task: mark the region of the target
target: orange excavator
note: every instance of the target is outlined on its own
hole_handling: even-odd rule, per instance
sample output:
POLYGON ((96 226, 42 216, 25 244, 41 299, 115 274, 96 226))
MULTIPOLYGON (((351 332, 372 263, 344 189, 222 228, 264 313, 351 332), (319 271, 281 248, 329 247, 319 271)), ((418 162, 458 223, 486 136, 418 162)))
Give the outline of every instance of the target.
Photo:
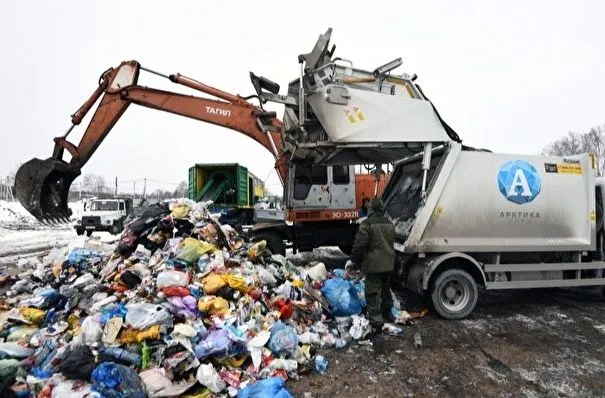
MULTIPOLYGON (((375 196, 385 186, 386 176, 382 177, 377 186, 374 176, 369 174, 355 174, 355 166, 321 166, 311 163, 295 165, 282 142, 282 123, 273 112, 267 112, 262 108, 263 100, 256 95, 245 97, 228 93, 179 74, 166 75, 144 67, 136 61, 127 61, 102 73, 97 89, 91 96, 71 117, 72 124, 64 135, 54 139, 54 150, 51 157, 43 160, 35 158, 23 164, 17 172, 15 187, 17 197, 24 207, 39 220, 61 221, 69 218, 68 195, 72 182, 81 174, 81 170, 129 106, 134 104, 191 118, 234 130, 246 135, 262 145, 274 156, 277 173, 286 191, 295 199, 286 208, 287 220, 307 225, 302 229, 298 226, 259 226, 256 230, 259 237, 266 239, 275 252, 284 252, 283 241, 294 242, 295 248, 308 249, 326 244, 350 247, 354 233, 351 220, 357 219, 362 198, 375 196), (213 97, 207 98, 165 91, 138 85, 140 71, 146 71, 213 97), (99 104, 78 145, 68 141, 67 137, 99 100, 99 104), (255 106, 249 100, 256 97, 260 100, 260 106, 255 106), (69 162, 63 159, 66 150, 71 156, 69 162), (324 231, 327 238, 321 238, 317 231, 324 231), (312 242, 296 236, 312 237, 312 242), (310 192, 317 194, 311 199, 310 192)), ((279 85, 267 79, 249 73, 258 94, 262 88, 278 97, 279 85)))

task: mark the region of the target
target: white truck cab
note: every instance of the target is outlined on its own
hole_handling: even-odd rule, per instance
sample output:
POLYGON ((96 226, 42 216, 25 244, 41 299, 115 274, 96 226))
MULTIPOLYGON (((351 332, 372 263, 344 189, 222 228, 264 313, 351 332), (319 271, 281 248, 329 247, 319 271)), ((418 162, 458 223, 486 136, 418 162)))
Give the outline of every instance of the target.
POLYGON ((106 199, 96 199, 85 202, 84 209, 81 218, 77 219, 75 228, 78 235, 83 235, 85 232, 89 237, 95 231, 106 231, 116 235, 122 232, 124 226, 123 223, 127 216, 132 212, 133 206, 133 201, 129 198, 110 198, 106 199))

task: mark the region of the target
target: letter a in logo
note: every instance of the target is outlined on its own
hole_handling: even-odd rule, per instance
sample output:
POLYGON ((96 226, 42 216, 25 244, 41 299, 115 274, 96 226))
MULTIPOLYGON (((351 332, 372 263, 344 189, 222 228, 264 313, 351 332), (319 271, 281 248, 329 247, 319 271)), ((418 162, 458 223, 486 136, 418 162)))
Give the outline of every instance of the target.
POLYGON ((502 165, 499 171, 497 180, 499 190, 507 200, 520 205, 528 203, 534 200, 541 191, 541 183, 540 176, 536 168, 531 164, 523 160, 511 160, 502 165))

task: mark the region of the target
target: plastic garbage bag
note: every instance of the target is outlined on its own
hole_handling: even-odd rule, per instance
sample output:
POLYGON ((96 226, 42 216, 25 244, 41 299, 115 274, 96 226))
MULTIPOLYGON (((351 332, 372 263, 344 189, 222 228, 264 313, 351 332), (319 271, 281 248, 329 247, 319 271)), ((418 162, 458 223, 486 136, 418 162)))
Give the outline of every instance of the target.
POLYGON ((322 282, 320 281, 324 281, 327 278, 328 274, 327 270, 324 263, 318 263, 318 264, 311 268, 307 271, 307 274, 312 280, 322 282))
POLYGON ((271 336, 268 343, 268 348, 277 356, 283 355, 290 356, 296 348, 298 344, 298 337, 293 329, 279 320, 271 329, 271 336))
POLYGON ((262 285, 272 287, 270 286, 274 286, 277 284, 277 280, 272 273, 268 271, 268 270, 261 266, 257 266, 256 268, 258 275, 259 278, 262 285))
POLYGON ((271 336, 271 332, 264 330, 259 332, 256 336, 249 341, 247 345, 248 351, 250 352, 253 363, 256 370, 258 370, 261 364, 262 360, 262 350, 269 340, 271 336))
POLYGON ((58 263, 62 263, 65 259, 65 254, 64 249, 60 249, 56 247, 53 247, 47 255, 43 257, 42 261, 44 265, 54 265, 58 263))
POLYGON ((223 287, 227 285, 227 283, 222 276, 215 273, 211 273, 202 279, 202 283, 205 294, 210 295, 215 293, 223 287))
POLYGON ((93 385, 92 390, 99 393, 104 397, 113 398, 113 397, 126 398, 145 398, 146 396, 141 380, 135 370, 128 367, 110 362, 104 362, 95 368, 92 374, 93 385))
POLYGON ((334 316, 347 316, 360 314, 362 310, 362 306, 355 288, 348 280, 340 279, 336 278, 325 281, 324 285, 321 289, 322 294, 326 298, 334 316))
POLYGON ((28 343, 33 335, 40 330, 36 327, 21 326, 23 327, 11 328, 14 330, 10 330, 10 334, 6 338, 6 342, 28 343))
POLYGON ((170 306, 170 312, 175 315, 187 318, 195 318, 197 314, 197 303, 195 299, 191 296, 180 297, 178 296, 167 297, 167 300, 170 306))
POLYGON ((101 310, 101 314, 100 323, 104 326, 111 318, 124 318, 127 312, 126 306, 123 302, 118 304, 111 307, 106 307, 101 310))
POLYGON ((185 272, 170 270, 166 270, 159 273, 156 279, 156 285, 158 289, 162 289, 171 286, 181 286, 186 287, 189 283, 189 275, 185 272))
POLYGON ((225 315, 229 313, 229 302, 221 297, 202 297, 198 302, 198 309, 202 312, 212 315, 218 314, 225 315))
POLYGON ((83 343, 87 344, 100 342, 103 334, 103 329, 98 321, 93 316, 89 316, 84 319, 80 328, 81 329, 80 340, 83 343))
POLYGON ((209 356, 216 356, 228 354, 232 342, 230 338, 229 330, 220 328, 222 329, 213 329, 195 348, 195 354, 197 358, 201 360, 209 356))
POLYGON ((243 293, 248 293, 251 289, 247 284, 245 279, 241 276, 238 276, 232 273, 228 273, 228 274, 221 276, 226 283, 230 287, 235 290, 239 291, 243 293))
POLYGON ((58 370, 64 376, 69 379, 89 380, 93 371, 96 366, 95 357, 90 347, 86 345, 80 345, 73 347, 63 354, 63 358, 58 366, 58 370))
POLYGON ((190 388, 198 382, 195 380, 174 384, 166 375, 165 369, 161 368, 154 368, 143 371, 139 375, 142 381, 150 398, 163 397, 174 397, 181 396, 190 388))
POLYGON ((82 385, 81 382, 68 380, 66 381, 62 381, 56 385, 52 389, 51 398, 86 398, 90 397, 92 393, 90 384, 86 384, 82 385))
POLYGON ((19 311, 24 319, 36 325, 40 325, 43 323, 46 313, 45 311, 35 308, 26 307, 22 307, 19 311))
POLYGON ((4 359, 0 361, 0 396, 2 396, 2 393, 15 382, 15 377, 20 373, 24 372, 21 366, 21 362, 15 359, 4 359))
POLYGON ((196 374, 196 378, 199 382, 199 383, 208 388, 214 393, 218 393, 226 388, 226 384, 221 378, 217 371, 214 368, 212 364, 202 364, 198 369, 196 374))
POLYGON ((145 329, 154 325, 163 325, 172 326, 172 317, 169 311, 164 307, 160 305, 149 303, 130 303, 126 305, 127 313, 125 317, 125 324, 135 329, 145 329))
POLYGON ((236 398, 293 398, 286 388, 284 380, 280 377, 271 377, 273 378, 268 378, 249 385, 239 391, 236 398))
POLYGON ((84 248, 76 248, 69 252, 66 260, 69 264, 73 266, 75 265, 79 266, 83 265, 88 261, 90 257, 99 255, 99 253, 95 250, 84 248))
POLYGON ((25 347, 17 343, 11 342, 0 342, 0 354, 3 353, 10 357, 15 358, 25 358, 32 354, 33 350, 31 348, 25 347))
POLYGON ((187 262, 191 264, 197 262, 201 256, 208 252, 212 253, 217 250, 216 246, 209 243, 192 238, 185 238, 181 244, 182 247, 180 252, 177 257, 178 258, 187 262))
POLYGON ((360 339, 364 337, 371 331, 371 327, 369 321, 365 318, 357 316, 352 316, 352 325, 349 331, 350 336, 356 340, 360 339))

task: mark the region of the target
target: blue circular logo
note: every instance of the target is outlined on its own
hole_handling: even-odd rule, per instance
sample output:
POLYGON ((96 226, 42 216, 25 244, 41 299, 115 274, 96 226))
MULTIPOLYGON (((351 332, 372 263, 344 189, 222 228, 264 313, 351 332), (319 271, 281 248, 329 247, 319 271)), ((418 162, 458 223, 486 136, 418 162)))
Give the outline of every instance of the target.
POLYGON ((502 165, 498 173, 498 186, 499 190, 507 200, 520 205, 532 202, 538 195, 541 191, 541 183, 540 176, 536 168, 531 164, 523 160, 511 160, 502 165))

